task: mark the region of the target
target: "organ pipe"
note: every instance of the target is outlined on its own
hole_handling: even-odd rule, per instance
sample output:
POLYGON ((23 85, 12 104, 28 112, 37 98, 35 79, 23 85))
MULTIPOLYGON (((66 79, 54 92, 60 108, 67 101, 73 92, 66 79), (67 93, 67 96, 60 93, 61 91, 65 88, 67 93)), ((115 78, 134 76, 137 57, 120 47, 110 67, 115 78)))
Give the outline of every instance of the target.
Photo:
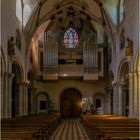
POLYGON ((46 32, 44 34, 44 39, 45 37, 44 42, 44 46, 43 61, 43 68, 44 72, 46 72, 50 74, 54 74, 58 72, 58 59, 57 61, 58 57, 58 44, 56 39, 55 39, 46 32))
POLYGON ((84 73, 87 74, 94 74, 98 72, 97 69, 98 71, 98 50, 97 39, 97 35, 95 32, 90 39, 86 40, 84 38, 83 49, 83 53, 84 69, 84 73))

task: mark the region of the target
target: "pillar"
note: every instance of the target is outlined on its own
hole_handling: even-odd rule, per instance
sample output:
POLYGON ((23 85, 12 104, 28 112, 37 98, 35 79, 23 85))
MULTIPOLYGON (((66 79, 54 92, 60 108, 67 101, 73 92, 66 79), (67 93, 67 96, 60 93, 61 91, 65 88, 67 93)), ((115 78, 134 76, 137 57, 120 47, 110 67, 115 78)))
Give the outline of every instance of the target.
POLYGON ((134 73, 134 102, 133 113, 133 117, 138 118, 139 114, 138 105, 139 100, 137 99, 139 98, 138 95, 138 74, 136 73, 134 73))
POLYGON ((12 73, 7 73, 6 77, 7 81, 7 86, 6 99, 6 104, 5 102, 6 108, 5 106, 6 110, 6 114, 5 118, 11 118, 12 116, 12 80, 14 76, 14 74, 12 73))
POLYGON ((113 86, 113 115, 118 115, 118 83, 114 83, 113 86))
POLYGON ((1 73, 1 78, 0 76, 1 84, 1 88, 0 86, 1 90, 1 97, 0 95, 1 104, 0 109, 1 113, 1 117, 4 118, 5 113, 4 108, 4 102, 5 98, 4 89, 4 81, 5 83, 4 79, 4 75, 5 74, 1 73))
POLYGON ((24 82, 23 86, 23 90, 24 102, 23 100, 24 107, 23 112, 24 110, 23 114, 25 115, 28 115, 28 85, 29 83, 28 82, 24 82))
POLYGON ((124 95, 123 90, 124 82, 120 82, 118 85, 118 115, 124 115, 123 112, 123 106, 124 108, 123 103, 123 93, 124 95))
POLYGON ((23 113, 24 107, 24 98, 23 94, 24 94, 23 88, 24 84, 22 83, 20 83, 19 86, 19 97, 18 95, 19 99, 18 98, 19 102, 19 109, 18 107, 19 111, 17 112, 19 112, 19 116, 23 116, 25 114, 23 113))
POLYGON ((140 104, 139 101, 140 103, 140 71, 138 72, 137 73, 137 104, 138 116, 138 120, 139 118, 140 106, 139 108, 140 104))
POLYGON ((27 83, 25 82, 21 82, 19 85, 19 116, 29 115, 28 114, 28 98, 27 83))
POLYGON ((108 87, 106 87, 105 90, 105 104, 104 111, 105 109, 104 114, 111 114, 111 89, 108 87))
POLYGON ((129 73, 129 117, 133 117, 133 73, 129 73))
POLYGON ((31 88, 31 105, 30 110, 31 108, 31 114, 36 114, 36 90, 38 89, 34 88, 31 88))

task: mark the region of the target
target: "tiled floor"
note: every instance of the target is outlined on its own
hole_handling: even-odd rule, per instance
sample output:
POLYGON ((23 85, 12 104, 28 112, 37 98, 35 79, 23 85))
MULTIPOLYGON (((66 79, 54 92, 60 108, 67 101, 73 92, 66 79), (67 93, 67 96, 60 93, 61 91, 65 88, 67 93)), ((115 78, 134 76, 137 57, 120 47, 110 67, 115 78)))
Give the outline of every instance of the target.
POLYGON ((64 120, 63 120, 56 130, 51 138, 51 140, 89 140, 89 139, 83 127, 80 123, 80 120, 78 119, 66 119, 64 120))

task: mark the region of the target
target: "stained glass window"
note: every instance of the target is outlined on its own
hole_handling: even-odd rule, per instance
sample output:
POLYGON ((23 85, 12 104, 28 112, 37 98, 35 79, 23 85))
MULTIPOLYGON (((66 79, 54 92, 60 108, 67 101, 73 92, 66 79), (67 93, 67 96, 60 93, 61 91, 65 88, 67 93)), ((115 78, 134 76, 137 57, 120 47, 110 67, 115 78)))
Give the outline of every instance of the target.
POLYGON ((76 31, 72 28, 70 28, 65 32, 64 37, 64 46, 67 48, 74 48, 78 47, 78 35, 76 31))

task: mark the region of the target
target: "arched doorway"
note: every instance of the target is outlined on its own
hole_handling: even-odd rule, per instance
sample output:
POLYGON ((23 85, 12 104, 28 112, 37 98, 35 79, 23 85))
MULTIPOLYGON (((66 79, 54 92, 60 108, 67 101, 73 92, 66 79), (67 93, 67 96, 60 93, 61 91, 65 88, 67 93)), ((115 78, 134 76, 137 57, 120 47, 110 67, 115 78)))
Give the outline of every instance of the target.
POLYGON ((63 117, 79 117, 81 113, 82 109, 81 103, 82 101, 82 96, 80 92, 76 89, 72 88, 68 88, 70 89, 67 89, 62 93, 61 98, 61 104, 60 109, 62 118, 63 117))

